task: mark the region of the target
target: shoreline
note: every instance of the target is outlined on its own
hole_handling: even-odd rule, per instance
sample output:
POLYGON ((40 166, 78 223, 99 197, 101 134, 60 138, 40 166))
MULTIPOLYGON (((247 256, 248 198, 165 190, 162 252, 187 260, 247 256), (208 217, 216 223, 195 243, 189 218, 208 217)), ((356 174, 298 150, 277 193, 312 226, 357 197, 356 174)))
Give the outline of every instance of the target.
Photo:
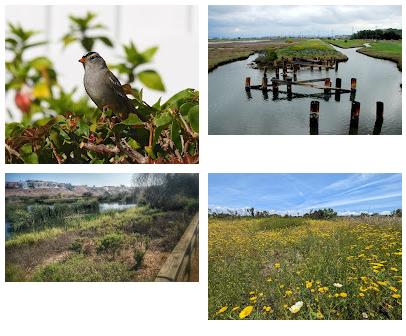
POLYGON ((342 46, 330 41, 329 43, 335 46, 336 47, 344 49, 350 49, 359 48, 355 51, 359 53, 373 58, 386 60, 389 61, 396 63, 397 67, 399 71, 402 71, 401 58, 399 63, 399 61, 396 57, 388 55, 385 55, 379 54, 379 51, 370 50, 374 47, 365 47, 364 44, 360 43, 359 45, 355 46, 342 46), (377 54, 374 53, 376 52, 377 54))
POLYGON ((219 67, 227 64, 243 60, 248 59, 248 58, 258 52, 256 51, 253 52, 246 56, 241 56, 218 62, 219 63, 212 65, 213 66, 209 67, 208 72, 209 73, 213 71, 219 67))

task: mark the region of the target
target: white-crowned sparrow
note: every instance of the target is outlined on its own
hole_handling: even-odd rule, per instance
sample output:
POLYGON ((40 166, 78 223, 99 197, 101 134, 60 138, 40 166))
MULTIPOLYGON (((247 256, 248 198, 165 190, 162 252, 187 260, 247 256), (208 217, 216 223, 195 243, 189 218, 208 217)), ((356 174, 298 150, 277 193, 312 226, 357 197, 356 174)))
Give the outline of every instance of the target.
POLYGON ((115 115, 119 116, 122 119, 126 119, 129 113, 135 113, 140 117, 136 112, 135 106, 127 96, 120 82, 108 68, 104 59, 96 52, 91 51, 86 54, 79 60, 83 65, 85 71, 84 76, 84 86, 87 93, 91 99, 103 113, 107 109, 111 109, 115 115))

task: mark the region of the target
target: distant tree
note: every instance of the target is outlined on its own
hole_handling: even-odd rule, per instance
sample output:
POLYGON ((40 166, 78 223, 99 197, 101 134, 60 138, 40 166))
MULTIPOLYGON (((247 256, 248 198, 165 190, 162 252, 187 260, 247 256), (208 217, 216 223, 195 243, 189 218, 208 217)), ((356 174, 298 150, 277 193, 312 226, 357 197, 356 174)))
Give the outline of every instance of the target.
POLYGON ((303 216, 306 217, 314 219, 331 219, 337 217, 337 212, 336 212, 331 208, 324 208, 326 209, 321 209, 313 211, 312 209, 309 213, 307 213, 303 216))
POLYGON ((391 216, 396 217, 402 217, 402 209, 398 208, 400 209, 393 210, 391 214, 391 216))
POLYGON ((246 209, 247 212, 249 216, 250 216, 254 217, 255 215, 255 208, 251 207, 251 208, 246 209))

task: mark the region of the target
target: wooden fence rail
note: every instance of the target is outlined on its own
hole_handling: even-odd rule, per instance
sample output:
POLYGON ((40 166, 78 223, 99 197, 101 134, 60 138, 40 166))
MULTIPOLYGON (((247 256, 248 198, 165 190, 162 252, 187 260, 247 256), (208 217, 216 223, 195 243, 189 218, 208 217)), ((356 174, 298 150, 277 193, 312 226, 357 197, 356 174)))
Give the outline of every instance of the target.
MULTIPOLYGON (((199 223, 199 214, 196 213, 180 240, 160 270, 155 280, 157 282, 164 282, 181 281, 179 282, 191 281, 192 273, 198 271, 193 269, 193 260, 198 249, 199 223)), ((198 263, 194 266, 197 267, 198 263)))

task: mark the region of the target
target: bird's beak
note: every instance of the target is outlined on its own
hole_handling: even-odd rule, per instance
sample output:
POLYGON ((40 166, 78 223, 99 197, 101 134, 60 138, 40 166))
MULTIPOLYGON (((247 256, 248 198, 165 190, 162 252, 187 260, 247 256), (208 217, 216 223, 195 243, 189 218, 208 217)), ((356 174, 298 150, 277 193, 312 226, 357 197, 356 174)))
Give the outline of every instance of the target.
POLYGON ((79 58, 79 63, 80 61, 83 65, 86 61, 86 60, 83 56, 80 60, 79 58))

